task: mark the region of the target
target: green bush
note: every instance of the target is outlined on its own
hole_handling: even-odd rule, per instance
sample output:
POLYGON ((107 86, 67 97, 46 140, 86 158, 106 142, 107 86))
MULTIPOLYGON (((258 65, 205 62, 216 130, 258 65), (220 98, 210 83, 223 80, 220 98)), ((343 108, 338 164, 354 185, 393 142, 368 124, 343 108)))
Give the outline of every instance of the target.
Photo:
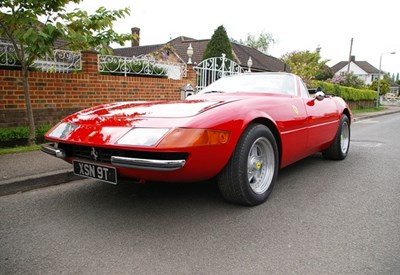
MULTIPOLYGON (((11 128, 0 128, 0 142, 16 140, 21 139, 28 139, 29 137, 29 128, 27 127, 13 127, 11 128)), ((37 127, 36 128, 36 135, 37 139, 43 139, 44 135, 51 127, 52 126, 46 125, 41 125, 37 127)))
MULTIPOLYGON (((385 95, 386 93, 390 92, 390 84, 387 80, 383 79, 382 79, 379 84, 380 88, 380 93, 381 95, 385 95)), ((378 89, 378 80, 374 80, 369 86, 369 88, 375 91, 379 90, 378 89)))
POLYGON ((318 81, 314 81, 313 86, 317 87, 321 87, 323 91, 327 94, 333 94, 341 97, 345 100, 350 101, 359 101, 364 100, 368 101, 372 100, 376 100, 377 94, 377 92, 372 90, 364 89, 358 89, 350 87, 342 86, 326 82, 318 81))
POLYGON ((344 73, 343 71, 340 75, 334 75, 330 81, 331 83, 342 86, 351 87, 358 89, 362 89, 365 85, 364 81, 362 80, 352 72, 348 73, 344 73))

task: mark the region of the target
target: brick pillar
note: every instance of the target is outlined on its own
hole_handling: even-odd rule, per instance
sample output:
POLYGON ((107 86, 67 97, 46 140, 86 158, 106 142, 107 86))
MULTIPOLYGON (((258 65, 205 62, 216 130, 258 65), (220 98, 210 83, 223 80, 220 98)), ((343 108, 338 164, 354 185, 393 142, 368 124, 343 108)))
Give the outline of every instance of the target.
POLYGON ((187 64, 187 82, 191 84, 194 89, 195 89, 197 82, 196 72, 195 72, 193 68, 195 66, 192 64, 187 64))
POLYGON ((83 51, 82 54, 82 72, 88 74, 98 74, 98 52, 94 51, 83 51))

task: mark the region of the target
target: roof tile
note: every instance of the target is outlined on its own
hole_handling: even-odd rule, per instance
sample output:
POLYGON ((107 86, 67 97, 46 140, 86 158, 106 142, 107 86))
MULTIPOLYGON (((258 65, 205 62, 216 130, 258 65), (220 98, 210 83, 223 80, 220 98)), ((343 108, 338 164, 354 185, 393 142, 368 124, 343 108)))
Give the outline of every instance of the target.
MULTIPOLYGON (((115 55, 130 57, 148 54, 155 52, 160 49, 169 44, 173 49, 176 55, 185 62, 188 60, 187 49, 191 43, 193 50, 192 62, 196 64, 200 63, 204 52, 210 39, 199 40, 183 36, 180 36, 164 44, 160 44, 144 46, 140 46, 112 49, 115 55)), ((277 58, 263 53, 257 50, 247 46, 232 42, 231 43, 236 58, 235 62, 242 66, 247 68, 247 62, 250 56, 252 58, 253 64, 251 68, 255 71, 283 71, 287 70, 286 64, 277 58)))

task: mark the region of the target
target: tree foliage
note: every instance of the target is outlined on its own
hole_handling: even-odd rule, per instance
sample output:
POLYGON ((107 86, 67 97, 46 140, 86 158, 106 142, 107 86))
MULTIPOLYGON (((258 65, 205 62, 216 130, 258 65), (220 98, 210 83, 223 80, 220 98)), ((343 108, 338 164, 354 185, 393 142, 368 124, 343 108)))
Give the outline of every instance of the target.
POLYGON ((60 15, 60 18, 63 20, 64 24, 57 24, 62 31, 65 38, 68 42, 67 43, 68 48, 75 50, 97 50, 101 52, 109 52, 110 48, 107 46, 111 43, 116 43, 123 45, 125 41, 133 39, 131 34, 118 34, 113 29, 113 22, 123 18, 130 13, 129 8, 110 11, 100 6, 93 15, 90 15, 85 11, 77 9, 72 12, 60 15))
MULTIPOLYGON (((381 79, 379 85, 379 90, 381 95, 383 95, 390 91, 390 82, 385 79, 381 79)), ((371 90, 378 91, 378 80, 374 80, 369 86, 371 90)))
POLYGON ((324 71, 326 64, 329 60, 321 60, 320 52, 321 48, 317 48, 313 53, 307 50, 303 51, 294 51, 286 54, 281 57, 282 61, 286 63, 290 68, 291 72, 298 75, 308 84, 313 80, 315 80, 319 74, 324 71))
POLYGON ((51 54, 56 45, 56 43, 62 47, 74 50, 91 50, 96 49, 107 50, 110 43, 116 42, 122 45, 124 41, 132 39, 130 34, 124 34, 120 35, 113 31, 113 22, 118 19, 122 18, 130 12, 128 8, 113 11, 109 11, 101 6, 92 16, 84 11, 77 9, 71 12, 66 11, 67 4, 72 3, 79 4, 82 0, 2 0, 0 3, 0 37, 5 38, 13 44, 15 50, 16 58, 21 65, 23 87, 30 131, 29 144, 35 143, 35 127, 29 91, 28 74, 28 69, 36 59, 43 57, 47 54, 51 54))
POLYGON ((325 81, 332 78, 334 75, 331 68, 327 65, 326 64, 322 66, 321 65, 321 70, 319 71, 315 77, 315 80, 318 80, 325 81))
POLYGON ((348 73, 341 73, 340 75, 336 75, 332 77, 331 82, 335 84, 343 86, 356 88, 358 89, 364 87, 365 85, 364 81, 355 75, 353 74, 355 73, 352 72, 348 73))
POLYGON ((229 39, 226 31, 223 25, 220 25, 214 32, 203 54, 202 59, 203 60, 214 57, 221 57, 222 54, 226 54, 226 58, 233 60, 234 59, 232 47, 231 43, 229 39))
POLYGON ((271 46, 275 43, 275 39, 273 38, 272 34, 264 32, 260 33, 260 34, 258 38, 257 38, 253 35, 249 33, 248 32, 246 40, 241 39, 238 41, 234 39, 231 39, 232 42, 236 42, 241 44, 246 45, 259 51, 265 54, 268 54, 268 52, 271 46))

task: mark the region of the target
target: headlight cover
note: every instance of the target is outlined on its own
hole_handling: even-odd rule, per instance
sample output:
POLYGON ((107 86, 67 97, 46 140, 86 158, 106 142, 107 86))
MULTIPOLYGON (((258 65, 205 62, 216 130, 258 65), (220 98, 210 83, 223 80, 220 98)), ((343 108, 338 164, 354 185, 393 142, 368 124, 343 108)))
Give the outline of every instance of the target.
POLYGON ((121 145, 142 146, 153 146, 171 129, 167 128, 133 128, 123 136, 115 143, 121 145))
POLYGON ((64 123, 61 123, 55 128, 50 132, 49 136, 51 137, 63 139, 69 135, 73 130, 77 128, 77 124, 72 123, 68 123, 62 122, 64 123))
POLYGON ((229 142, 231 133, 228 131, 205 129, 177 128, 133 128, 118 140, 116 144, 122 145, 139 146, 155 146, 158 148, 179 148, 192 147, 216 145, 223 145, 229 142))

